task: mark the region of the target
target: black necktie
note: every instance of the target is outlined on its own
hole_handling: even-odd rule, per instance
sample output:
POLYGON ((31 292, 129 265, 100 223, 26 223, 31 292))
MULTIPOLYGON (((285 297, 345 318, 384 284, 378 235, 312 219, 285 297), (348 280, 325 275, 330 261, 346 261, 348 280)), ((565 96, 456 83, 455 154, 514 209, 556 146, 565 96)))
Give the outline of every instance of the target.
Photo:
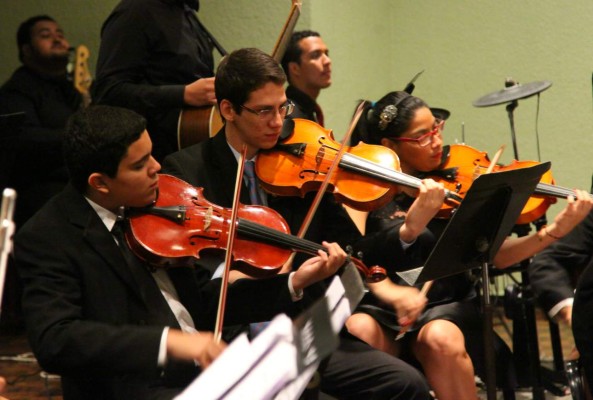
POLYGON ((117 240, 120 249, 128 267, 132 274, 143 299, 150 311, 150 315, 154 315, 158 314, 162 316, 166 315, 168 320, 167 325, 172 326, 178 326, 177 321, 168 303, 167 303, 154 278, 150 272, 150 265, 135 255, 129 247, 125 238, 126 221, 122 220, 118 220, 113 227, 111 232, 117 240))

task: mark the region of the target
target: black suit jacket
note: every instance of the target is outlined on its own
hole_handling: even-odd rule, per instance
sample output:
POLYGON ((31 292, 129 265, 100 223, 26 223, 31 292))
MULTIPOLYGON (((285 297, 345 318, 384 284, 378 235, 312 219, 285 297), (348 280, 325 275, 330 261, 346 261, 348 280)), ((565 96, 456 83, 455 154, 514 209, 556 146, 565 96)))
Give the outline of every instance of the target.
POLYGON ((562 300, 573 297, 574 288, 579 275, 591 261, 593 254, 593 213, 590 213, 579 225, 563 238, 544 249, 534 257, 528 268, 530 283, 539 303, 547 312, 562 300))
MULTIPOLYGON (((62 375, 64 399, 125 399, 170 398, 199 373, 193 365, 169 362, 164 372, 157 367, 157 356, 163 328, 178 326, 152 278, 140 280, 131 271, 113 237, 87 201, 71 185, 49 202, 21 229, 15 239, 15 256, 24 287, 23 305, 30 343, 39 362, 46 371, 62 375)), ((237 324, 271 319, 275 314, 294 306, 287 287, 287 275, 281 275, 269 279, 240 281, 230 286, 224 324, 237 324)), ((198 330, 213 330, 217 309, 220 280, 211 281, 207 272, 200 268, 176 268, 168 272, 181 300, 192 316, 198 330)))
POLYGON ((588 382, 593 382, 593 256, 593 213, 590 213, 588 217, 583 221, 568 235, 557 243, 565 242, 565 238, 572 238, 572 247, 575 252, 574 257, 583 257, 579 261, 584 262, 586 266, 579 278, 574 298, 572 321, 572 328, 576 346, 580 354, 581 365, 584 366, 584 370, 588 382))

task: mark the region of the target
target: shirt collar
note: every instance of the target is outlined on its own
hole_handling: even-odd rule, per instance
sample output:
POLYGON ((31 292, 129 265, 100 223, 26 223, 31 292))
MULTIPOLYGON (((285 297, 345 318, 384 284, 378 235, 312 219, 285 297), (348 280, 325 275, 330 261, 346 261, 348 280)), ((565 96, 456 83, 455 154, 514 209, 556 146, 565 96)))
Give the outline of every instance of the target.
POLYGON ((286 94, 289 99, 293 100, 300 108, 306 112, 311 112, 315 110, 316 102, 310 96, 293 86, 289 85, 286 90, 286 94))
MULTIPOLYGON (((238 162, 241 156, 240 152, 236 151, 227 141, 227 144, 231 150, 237 161, 238 162)), ((254 157, 246 161, 253 161, 255 162, 257 158, 257 152, 256 155, 254 157)))
POLYGON ((109 210, 103 207, 89 199, 90 198, 84 197, 87 201, 95 211, 108 230, 111 231, 116 222, 123 217, 123 206, 122 209, 122 214, 120 215, 116 214, 109 210))

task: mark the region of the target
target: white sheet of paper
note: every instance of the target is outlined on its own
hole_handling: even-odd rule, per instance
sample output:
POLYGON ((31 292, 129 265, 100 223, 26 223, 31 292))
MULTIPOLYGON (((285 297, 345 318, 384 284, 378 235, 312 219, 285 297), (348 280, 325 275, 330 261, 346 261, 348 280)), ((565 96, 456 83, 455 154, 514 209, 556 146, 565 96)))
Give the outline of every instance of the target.
POLYGON ((281 379, 282 385, 296 376, 296 349, 293 343, 293 327, 291 319, 284 314, 280 314, 274 318, 268 326, 258 336, 253 342, 249 342, 245 333, 235 339, 215 361, 212 365, 201 373, 175 400, 194 400, 198 398, 202 400, 228 398, 230 392, 244 393, 242 387, 258 386, 251 389, 260 392, 265 392, 271 390, 277 391, 278 383, 273 379, 281 379), (269 377, 262 381, 250 377, 254 373, 269 377), (278 364, 272 364, 267 361, 268 358, 278 364))

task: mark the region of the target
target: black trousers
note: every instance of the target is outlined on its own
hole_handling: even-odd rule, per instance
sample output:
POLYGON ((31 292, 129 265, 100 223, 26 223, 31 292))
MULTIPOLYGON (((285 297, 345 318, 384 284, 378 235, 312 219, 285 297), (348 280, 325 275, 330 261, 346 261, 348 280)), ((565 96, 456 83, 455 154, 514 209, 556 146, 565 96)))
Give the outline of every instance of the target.
POLYGON ((338 349, 323 363, 320 369, 321 377, 321 391, 327 394, 340 399, 369 399, 427 400, 432 398, 429 393, 429 387, 423 375, 415 368, 399 359, 379 350, 375 349, 347 333, 342 333, 338 349))

